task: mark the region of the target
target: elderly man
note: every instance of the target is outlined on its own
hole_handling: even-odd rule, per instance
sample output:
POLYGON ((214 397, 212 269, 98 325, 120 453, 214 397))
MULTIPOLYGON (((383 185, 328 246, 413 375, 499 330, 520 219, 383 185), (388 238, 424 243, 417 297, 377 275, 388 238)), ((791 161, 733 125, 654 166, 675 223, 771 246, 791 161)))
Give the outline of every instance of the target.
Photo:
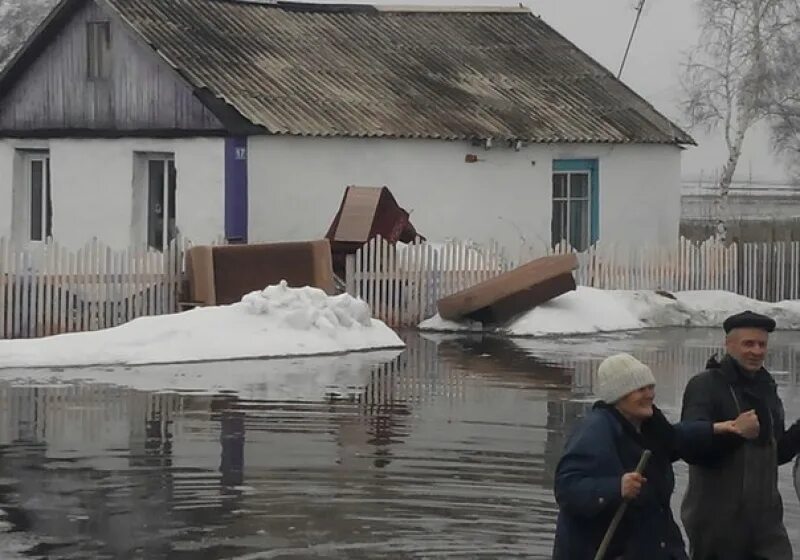
POLYGON ((713 356, 707 365, 708 369, 690 380, 684 393, 682 420, 706 420, 715 422, 735 419, 741 412, 753 410, 757 414, 759 423, 758 437, 749 441, 727 435, 716 435, 712 446, 687 458, 690 464, 689 483, 682 506, 682 517, 689 541, 691 558, 695 560, 793 560, 792 548, 783 523, 783 504, 777 487, 778 465, 789 462, 800 450, 800 421, 786 431, 783 404, 778 396, 774 379, 763 366, 766 355, 769 335, 775 328, 775 321, 768 317, 747 311, 730 317, 724 321, 726 355, 718 363, 713 356))

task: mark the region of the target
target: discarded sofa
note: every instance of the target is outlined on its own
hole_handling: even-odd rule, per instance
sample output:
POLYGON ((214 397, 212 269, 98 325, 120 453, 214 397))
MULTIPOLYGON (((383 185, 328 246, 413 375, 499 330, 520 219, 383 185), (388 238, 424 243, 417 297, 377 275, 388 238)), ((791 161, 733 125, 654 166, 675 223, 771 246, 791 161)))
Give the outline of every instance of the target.
POLYGON ((577 257, 573 254, 560 256, 551 256, 538 259, 437 301, 438 312, 442 318, 454 321, 465 318, 489 324, 501 323, 565 293, 576 289, 576 285, 572 272, 578 266, 577 257))
POLYGON ((186 274, 181 305, 187 307, 202 305, 222 305, 237 302, 246 294, 284 280, 292 287, 310 286, 319 288, 331 295, 336 294, 331 261, 330 243, 325 239, 314 241, 243 245, 201 246, 192 247, 186 252, 185 263, 186 274))
POLYGON ((341 204, 325 237, 331 242, 333 268, 338 277, 345 278, 346 255, 354 253, 371 239, 379 235, 390 243, 402 242, 411 243, 416 239, 425 240, 417 232, 411 223, 409 213, 399 206, 388 187, 369 187, 347 186, 341 204))

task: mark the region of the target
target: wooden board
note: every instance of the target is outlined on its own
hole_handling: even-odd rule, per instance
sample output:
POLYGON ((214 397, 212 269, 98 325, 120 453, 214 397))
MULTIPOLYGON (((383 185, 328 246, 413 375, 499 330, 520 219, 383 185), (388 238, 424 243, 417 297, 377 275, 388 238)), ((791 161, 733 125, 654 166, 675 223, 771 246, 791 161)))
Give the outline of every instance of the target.
POLYGON ((530 309, 555 297, 572 290, 576 287, 572 272, 578 266, 577 257, 573 254, 541 258, 437 301, 437 307, 442 319, 457 320, 466 317, 485 322, 499 322, 530 309))
POLYGON ((505 322, 522 313, 563 294, 576 289, 576 283, 571 273, 567 273, 545 280, 527 289, 521 290, 467 315, 466 318, 486 324, 495 324, 505 322))
POLYGON ((347 190, 347 194, 343 206, 340 220, 333 240, 343 242, 365 242, 369 239, 371 232, 376 210, 379 202, 382 190, 381 188, 351 186, 347 190))
POLYGON ((327 239, 313 241, 239 245, 209 246, 194 246, 187 252, 186 267, 190 300, 181 302, 184 307, 192 305, 224 305, 237 302, 246 294, 286 280, 290 287, 314 286, 331 295, 336 293, 332 269, 330 244, 327 239))
POLYGON ((188 295, 189 301, 196 302, 202 302, 206 305, 216 305, 216 292, 213 262, 213 246, 196 246, 189 249, 186 254, 186 272, 189 283, 190 290, 188 295))

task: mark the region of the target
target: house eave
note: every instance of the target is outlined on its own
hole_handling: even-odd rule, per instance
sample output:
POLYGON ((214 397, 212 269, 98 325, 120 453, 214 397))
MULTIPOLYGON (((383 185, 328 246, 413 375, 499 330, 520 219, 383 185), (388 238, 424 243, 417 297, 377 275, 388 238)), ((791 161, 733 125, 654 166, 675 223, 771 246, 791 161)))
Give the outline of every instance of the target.
MULTIPOLYGON (((72 128, 0 129, 0 138, 23 139, 109 139, 132 138, 177 138, 243 136, 261 136, 330 139, 427 140, 449 142, 468 142, 484 144, 489 137, 481 135, 443 135, 429 134, 405 135, 363 132, 320 133, 291 131, 270 131, 246 122, 239 121, 226 123, 231 125, 226 128, 210 129, 177 129, 173 128, 157 129, 150 128, 132 129, 72 128)), ((490 137, 495 143, 508 144, 510 148, 517 142, 532 145, 632 145, 671 146, 682 149, 696 145, 679 139, 672 141, 639 140, 554 137, 545 138, 507 137, 490 137)))
POLYGON ((11 139, 108 139, 141 138, 170 139, 208 137, 224 137, 233 135, 231 131, 224 129, 120 129, 42 129, 20 130, 0 130, 0 138, 11 139))

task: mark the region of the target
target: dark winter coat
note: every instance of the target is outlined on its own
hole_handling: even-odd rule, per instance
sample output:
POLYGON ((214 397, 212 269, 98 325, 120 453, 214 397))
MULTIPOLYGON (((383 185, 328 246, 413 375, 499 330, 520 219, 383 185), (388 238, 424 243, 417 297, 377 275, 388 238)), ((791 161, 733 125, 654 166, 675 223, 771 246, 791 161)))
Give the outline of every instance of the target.
POLYGON ((714 435, 712 445, 685 458, 691 463, 688 488, 682 505, 681 515, 690 543, 692 558, 696 560, 743 560, 758 557, 768 560, 792 560, 792 551, 783 523, 783 509, 781 497, 777 487, 778 465, 791 461, 800 448, 800 422, 785 431, 784 411, 773 377, 764 369, 751 375, 745 374, 729 355, 720 362, 709 360, 708 369, 690 380, 684 393, 682 420, 719 422, 734 419, 742 412, 753 409, 757 413, 761 429, 758 439, 749 442, 732 435, 714 435))
POLYGON ((707 422, 693 422, 671 425, 656 408, 654 417, 643 423, 640 434, 612 407, 599 402, 571 435, 556 471, 555 496, 560 509, 557 524, 553 558, 557 560, 592 560, 618 507, 622 503, 621 482, 623 474, 634 471, 645 447, 653 452, 645 472, 647 481, 640 495, 630 503, 606 555, 607 559, 681 560, 687 558, 681 533, 673 518, 669 500, 675 487, 672 463, 683 455, 686 448, 710 445, 713 427, 707 422))

